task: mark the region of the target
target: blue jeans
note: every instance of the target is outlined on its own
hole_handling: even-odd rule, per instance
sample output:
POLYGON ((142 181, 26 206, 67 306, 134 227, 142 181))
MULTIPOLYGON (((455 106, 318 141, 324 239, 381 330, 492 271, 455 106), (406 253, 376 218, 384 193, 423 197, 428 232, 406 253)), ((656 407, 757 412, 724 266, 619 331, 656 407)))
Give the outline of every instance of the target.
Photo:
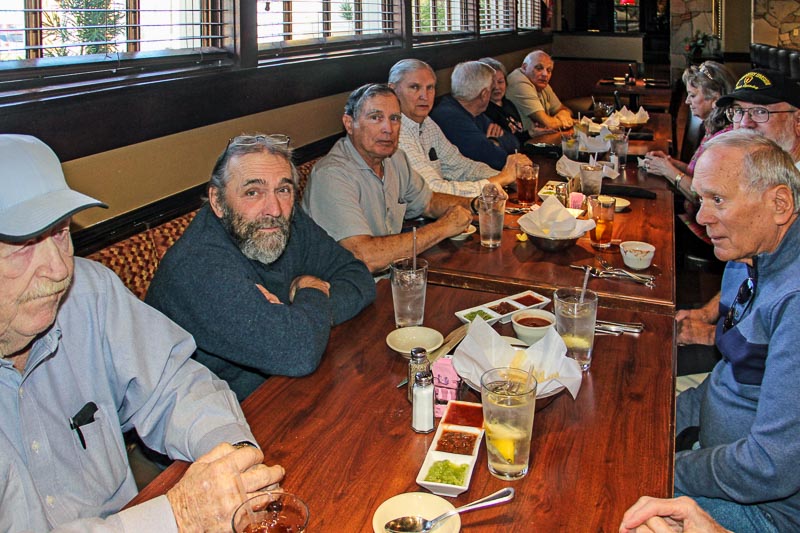
MULTIPOLYGON (((738 533, 779 533, 768 514, 755 505, 745 505, 722 499, 691 496, 695 501, 718 522, 728 530, 738 533)), ((675 497, 684 496, 682 492, 675 490, 675 497)))

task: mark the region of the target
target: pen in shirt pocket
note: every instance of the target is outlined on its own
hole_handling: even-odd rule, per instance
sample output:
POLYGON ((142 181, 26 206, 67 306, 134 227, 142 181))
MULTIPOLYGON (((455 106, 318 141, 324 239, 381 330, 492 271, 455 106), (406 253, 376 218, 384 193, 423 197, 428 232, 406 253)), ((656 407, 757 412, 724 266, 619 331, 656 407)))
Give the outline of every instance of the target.
POLYGON ((80 428, 93 422, 94 422, 94 414, 97 412, 98 408, 95 403, 90 401, 85 404, 73 417, 69 419, 70 427, 71 430, 75 430, 78 436, 80 442, 84 450, 87 448, 84 436, 80 428))

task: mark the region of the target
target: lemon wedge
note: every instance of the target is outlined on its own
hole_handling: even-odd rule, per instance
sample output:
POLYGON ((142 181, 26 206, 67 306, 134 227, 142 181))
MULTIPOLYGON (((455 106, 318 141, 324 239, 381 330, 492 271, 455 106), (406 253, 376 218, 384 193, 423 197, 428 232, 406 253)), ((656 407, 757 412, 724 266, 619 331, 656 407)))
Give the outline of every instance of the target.
POLYGON ((524 242, 528 241, 528 235, 525 233, 520 233, 516 234, 516 239, 520 242, 524 242))
POLYGON ((515 442, 510 439, 496 439, 491 441, 495 449, 509 464, 513 463, 515 450, 515 442))
POLYGON ((568 334, 562 335, 562 339, 567 347, 571 349, 590 349, 590 343, 588 339, 576 335, 568 334))

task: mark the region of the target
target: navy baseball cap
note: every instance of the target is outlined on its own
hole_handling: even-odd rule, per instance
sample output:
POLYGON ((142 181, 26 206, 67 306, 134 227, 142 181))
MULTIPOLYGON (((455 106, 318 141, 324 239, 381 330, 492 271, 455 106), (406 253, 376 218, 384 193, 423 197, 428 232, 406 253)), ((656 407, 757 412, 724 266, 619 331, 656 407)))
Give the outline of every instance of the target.
POLYGON ((741 77, 737 82, 733 92, 719 98, 716 103, 716 107, 723 107, 731 104, 736 100, 757 104, 767 105, 781 102, 785 102, 800 109, 800 86, 798 82, 792 81, 779 71, 768 69, 753 69, 741 77))

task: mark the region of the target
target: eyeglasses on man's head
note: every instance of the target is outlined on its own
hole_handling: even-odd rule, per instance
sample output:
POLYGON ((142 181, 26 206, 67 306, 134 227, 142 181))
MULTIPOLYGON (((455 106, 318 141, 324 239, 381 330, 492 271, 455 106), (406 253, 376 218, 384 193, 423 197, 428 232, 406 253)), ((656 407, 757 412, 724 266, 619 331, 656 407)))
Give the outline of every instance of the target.
POLYGON ((229 139, 227 147, 236 146, 249 146, 258 144, 262 144, 270 146, 280 146, 288 148, 291 141, 290 137, 288 135, 280 134, 272 134, 270 135, 242 135, 229 139))

